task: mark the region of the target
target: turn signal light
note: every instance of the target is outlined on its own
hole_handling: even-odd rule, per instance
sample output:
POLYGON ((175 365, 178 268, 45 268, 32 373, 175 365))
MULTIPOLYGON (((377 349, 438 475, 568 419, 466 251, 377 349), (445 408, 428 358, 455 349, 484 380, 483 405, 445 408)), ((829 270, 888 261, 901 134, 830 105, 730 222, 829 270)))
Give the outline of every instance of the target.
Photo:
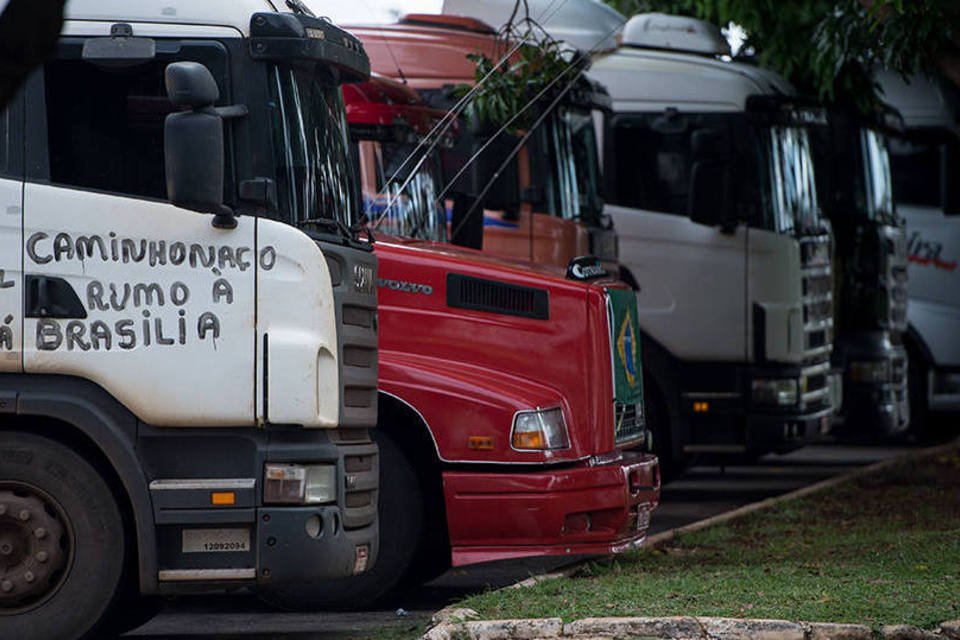
POLYGON ((472 450, 483 450, 488 451, 494 449, 494 440, 492 437, 482 436, 470 436, 468 439, 468 448, 472 450))
POLYGON ((233 506, 236 502, 236 497, 235 493, 231 491, 232 492, 215 492, 211 493, 211 504, 214 506, 233 506))
POLYGON ((709 412, 709 403, 702 401, 698 401, 693 403, 693 411, 696 413, 705 413, 709 412))
POLYGON ((513 447, 517 449, 545 449, 542 432, 514 432, 513 437, 513 447))

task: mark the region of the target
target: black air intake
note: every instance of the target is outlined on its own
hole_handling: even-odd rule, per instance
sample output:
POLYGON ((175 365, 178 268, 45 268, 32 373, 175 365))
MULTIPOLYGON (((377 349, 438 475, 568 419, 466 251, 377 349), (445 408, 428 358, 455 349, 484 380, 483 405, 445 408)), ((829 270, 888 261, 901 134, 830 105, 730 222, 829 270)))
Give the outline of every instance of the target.
POLYGON ((492 280, 451 273, 447 277, 447 304, 452 307, 544 320, 549 319, 549 293, 545 290, 515 285, 492 280))

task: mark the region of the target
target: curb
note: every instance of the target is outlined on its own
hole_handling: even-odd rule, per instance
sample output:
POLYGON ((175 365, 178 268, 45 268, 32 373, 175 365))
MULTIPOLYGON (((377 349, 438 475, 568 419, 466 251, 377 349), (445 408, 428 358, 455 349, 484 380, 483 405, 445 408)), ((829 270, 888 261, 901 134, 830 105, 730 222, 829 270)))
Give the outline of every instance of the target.
POLYGON ((933 632, 906 625, 889 625, 881 627, 878 633, 866 625, 810 622, 794 622, 782 620, 756 620, 708 617, 624 618, 587 618, 564 624, 560 618, 485 621, 467 620, 478 615, 470 609, 457 609, 450 620, 433 627, 423 636, 423 640, 546 640, 566 638, 584 640, 789 640, 879 640, 960 640, 960 620, 944 622, 933 632))
MULTIPOLYGON (((873 630, 863 625, 712 618, 673 617, 669 618, 589 618, 564 625, 559 618, 528 620, 479 621, 477 611, 450 605, 432 616, 432 627, 422 636, 422 640, 534 640, 558 637, 593 639, 597 638, 628 637, 634 639, 703 640, 874 640, 873 630), (606 622, 620 626, 625 634, 617 636, 599 632, 597 625, 606 622), (681 635, 662 635, 664 629, 678 630, 680 621, 687 625, 681 635), (773 633, 774 625, 787 625, 792 632, 773 633), (756 623, 762 626, 737 630, 741 623, 756 623), (558 624, 561 632, 550 634, 556 629, 558 624)), ((686 525, 658 533, 645 539, 643 547, 654 546, 684 534, 691 533, 864 477, 874 474, 904 462, 932 457, 955 449, 960 442, 958 438, 948 443, 918 450, 865 466, 793 491, 745 505, 736 509, 686 525)), ((937 632, 924 631, 907 625, 889 625, 882 628, 879 635, 885 640, 960 640, 960 620, 942 623, 937 632)), ((559 571, 533 576, 501 589, 505 590, 531 587, 542 582, 572 577, 593 558, 572 563, 559 571)))

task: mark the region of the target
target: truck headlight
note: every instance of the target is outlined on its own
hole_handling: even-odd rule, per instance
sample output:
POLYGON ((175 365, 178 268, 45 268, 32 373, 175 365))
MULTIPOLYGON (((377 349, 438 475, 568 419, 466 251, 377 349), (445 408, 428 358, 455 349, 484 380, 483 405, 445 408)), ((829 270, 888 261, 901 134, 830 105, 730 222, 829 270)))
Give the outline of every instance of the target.
POLYGON ((796 405, 798 398, 798 387, 796 379, 757 379, 752 381, 752 398, 754 403, 781 406, 791 406, 796 405))
POLYGON ((511 438, 512 448, 519 450, 541 450, 564 449, 570 446, 568 433, 563 415, 562 409, 557 408, 518 412, 514 417, 511 438))
POLYGON ((890 361, 886 360, 878 361, 854 361, 849 363, 849 373, 851 382, 858 383, 885 383, 889 382, 892 376, 891 365, 890 361))
POLYGON ((319 504, 335 502, 337 497, 337 466, 328 464, 308 465, 270 463, 265 465, 264 484, 264 504, 319 504))

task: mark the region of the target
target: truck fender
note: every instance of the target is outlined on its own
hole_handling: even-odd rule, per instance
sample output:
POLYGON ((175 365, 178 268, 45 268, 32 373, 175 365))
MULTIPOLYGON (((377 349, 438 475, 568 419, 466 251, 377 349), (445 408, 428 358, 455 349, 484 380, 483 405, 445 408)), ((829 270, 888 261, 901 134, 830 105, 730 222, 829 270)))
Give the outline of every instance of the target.
POLYGON ((131 509, 135 528, 140 590, 144 594, 157 593, 157 546, 148 483, 134 448, 137 437, 137 419, 100 387, 84 380, 63 376, 0 376, 0 395, 14 396, 14 413, 21 417, 38 417, 52 419, 71 426, 97 448, 119 479, 131 509))
POLYGON ((474 459, 457 450, 455 445, 442 437, 444 432, 430 429, 431 425, 459 424, 466 410, 479 423, 508 437, 514 414, 518 411, 540 407, 563 405, 569 416, 569 409, 562 394, 551 388, 532 381, 482 367, 411 354, 401 354, 394 352, 381 352, 379 386, 382 394, 399 400, 414 411, 427 427, 440 461, 446 463, 484 462, 482 458, 474 459))

